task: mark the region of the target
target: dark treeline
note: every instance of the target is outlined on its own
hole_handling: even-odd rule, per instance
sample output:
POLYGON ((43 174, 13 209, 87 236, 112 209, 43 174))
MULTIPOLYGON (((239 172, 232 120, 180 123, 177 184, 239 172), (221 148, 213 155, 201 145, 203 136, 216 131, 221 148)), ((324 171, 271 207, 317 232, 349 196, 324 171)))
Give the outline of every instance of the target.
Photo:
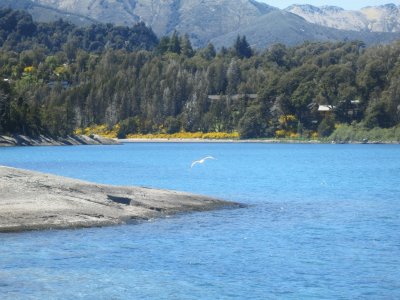
POLYGON ((300 135, 307 137, 317 133, 321 137, 330 135, 338 123, 358 123, 367 128, 389 128, 399 124, 400 92, 400 43, 366 48, 362 42, 322 43, 306 43, 291 49, 279 44, 257 54, 252 50, 244 37, 238 37, 232 48, 216 50, 211 43, 203 49, 193 49, 188 38, 175 33, 158 41, 152 32, 141 24, 131 28, 97 25, 86 28, 78 28, 62 21, 46 24, 34 23, 28 14, 3 9, 0 13, 0 133, 9 133, 65 135, 72 133, 75 129, 97 124, 120 125, 120 136, 130 133, 172 133, 184 130, 190 132, 239 131, 241 137, 255 137, 300 135), (319 109, 322 105, 329 110, 324 112, 319 109))
POLYGON ((39 47, 45 49, 47 53, 65 52, 68 58, 74 57, 78 49, 96 53, 100 53, 105 50, 110 49, 125 49, 128 51, 143 49, 151 50, 157 45, 158 40, 152 30, 146 27, 144 23, 139 23, 132 27, 115 26, 111 24, 95 24, 88 27, 78 27, 61 19, 55 22, 47 23, 37 23, 32 20, 32 16, 24 11, 17 11, 9 9, 0 9, 0 46, 4 50, 19 52, 39 47))

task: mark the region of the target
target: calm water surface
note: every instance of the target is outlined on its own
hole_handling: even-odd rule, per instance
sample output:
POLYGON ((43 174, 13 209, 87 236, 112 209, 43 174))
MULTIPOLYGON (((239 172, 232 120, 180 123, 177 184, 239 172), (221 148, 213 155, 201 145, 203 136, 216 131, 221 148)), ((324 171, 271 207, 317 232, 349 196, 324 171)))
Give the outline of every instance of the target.
POLYGON ((250 204, 248 208, 182 215, 138 224, 104 228, 0 234, 0 299, 400 299, 400 145, 279 145, 257 144, 155 144, 148 143, 118 146, 40 147, 0 148, 0 164, 68 176, 96 182, 123 185, 139 185, 195 192, 250 204), (190 169, 190 162, 210 154, 217 159, 190 169))

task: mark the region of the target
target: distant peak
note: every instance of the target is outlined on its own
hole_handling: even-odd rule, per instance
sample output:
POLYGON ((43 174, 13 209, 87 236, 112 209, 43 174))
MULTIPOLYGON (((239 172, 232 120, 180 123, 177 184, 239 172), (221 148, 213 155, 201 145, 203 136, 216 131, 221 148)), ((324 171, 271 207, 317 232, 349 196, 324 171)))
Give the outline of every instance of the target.
POLYGON ((253 0, 249 0, 250 3, 257 8, 262 14, 268 13, 272 11, 277 9, 276 8, 265 3, 263 3, 253 0))
POLYGON ((385 4, 377 6, 368 6, 363 8, 363 9, 368 8, 379 8, 392 11, 399 10, 400 8, 400 6, 395 5, 397 4, 392 3, 388 3, 386 4, 385 4))
POLYGON ((300 9, 306 12, 313 13, 320 13, 322 12, 320 8, 319 7, 308 4, 294 4, 285 9, 286 11, 290 11, 298 9, 300 9))
POLYGON ((330 6, 329 5, 320 7, 322 10, 326 11, 335 12, 339 12, 344 11, 344 9, 340 7, 336 6, 330 6))
POLYGON ((341 12, 345 10, 341 7, 328 5, 317 7, 319 6, 315 6, 308 4, 294 4, 285 9, 287 11, 295 10, 296 9, 300 9, 305 12, 312 13, 332 12, 341 12))
POLYGON ((397 7, 394 3, 387 3, 389 4, 381 5, 382 9, 383 8, 390 10, 396 10, 398 9, 398 5, 397 7))

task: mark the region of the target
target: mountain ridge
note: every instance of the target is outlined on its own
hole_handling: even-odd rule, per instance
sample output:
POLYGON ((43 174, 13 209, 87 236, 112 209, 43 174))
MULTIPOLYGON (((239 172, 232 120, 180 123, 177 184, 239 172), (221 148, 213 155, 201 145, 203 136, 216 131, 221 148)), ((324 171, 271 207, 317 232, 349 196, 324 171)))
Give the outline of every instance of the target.
POLYGON ((400 32, 400 5, 398 6, 392 3, 388 3, 388 4, 376 6, 369 6, 362 8, 359 10, 346 10, 342 8, 334 6, 315 6, 307 4, 303 5, 292 5, 284 10, 302 17, 307 21, 314 24, 320 25, 343 30, 349 30, 375 32, 400 32))
MULTIPOLYGON (((390 42, 400 37, 400 27, 395 20, 386 23, 377 21, 368 23, 361 12, 354 14, 335 6, 316 7, 311 5, 297 6, 293 5, 285 10, 281 10, 277 8, 255 0, 184 0, 86 0, 3 0, 0 6, 8 6, 12 8, 25 9, 31 13, 35 20, 41 21, 62 18, 81 25, 86 25, 98 22, 129 26, 141 21, 151 28, 159 36, 170 35, 175 31, 189 36, 194 47, 204 47, 209 41, 213 41, 219 46, 230 46, 238 34, 245 34, 251 44, 257 47, 265 47, 275 43, 281 43, 292 45, 306 41, 323 41, 327 40, 338 41, 349 39, 363 39, 368 44, 390 42), (343 15, 344 21, 339 25, 332 21, 332 16, 343 15), (394 35, 381 33, 372 28, 387 28, 394 35), (367 31, 368 24, 372 29, 367 31)), ((375 11, 371 8, 365 8, 365 14, 369 15, 371 20, 375 11)), ((385 9, 397 11, 395 4, 385 9)))
POLYGON ((228 43, 238 35, 246 35, 251 45, 256 48, 264 48, 276 43, 284 44, 288 46, 293 46, 308 41, 338 41, 359 40, 363 41, 367 45, 377 44, 391 42, 399 38, 400 34, 363 32, 344 30, 340 30, 309 23, 303 21, 302 17, 286 12, 280 12, 278 11, 265 16, 256 23, 251 26, 230 33, 224 36, 212 39, 212 41, 218 48, 228 43), (290 18, 290 22, 285 22, 281 16, 286 13, 286 18, 290 18), (268 29, 258 30, 261 26, 267 24, 268 29))

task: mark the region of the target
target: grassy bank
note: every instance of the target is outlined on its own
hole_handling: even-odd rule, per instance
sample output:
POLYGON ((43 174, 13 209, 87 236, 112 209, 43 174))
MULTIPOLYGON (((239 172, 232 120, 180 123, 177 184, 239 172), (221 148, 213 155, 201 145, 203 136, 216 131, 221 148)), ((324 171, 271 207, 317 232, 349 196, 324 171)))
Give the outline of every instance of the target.
POLYGON ((400 126, 389 128, 378 128, 368 129, 359 124, 353 125, 341 125, 334 131, 332 135, 327 138, 328 140, 338 142, 393 142, 400 143, 400 126))

